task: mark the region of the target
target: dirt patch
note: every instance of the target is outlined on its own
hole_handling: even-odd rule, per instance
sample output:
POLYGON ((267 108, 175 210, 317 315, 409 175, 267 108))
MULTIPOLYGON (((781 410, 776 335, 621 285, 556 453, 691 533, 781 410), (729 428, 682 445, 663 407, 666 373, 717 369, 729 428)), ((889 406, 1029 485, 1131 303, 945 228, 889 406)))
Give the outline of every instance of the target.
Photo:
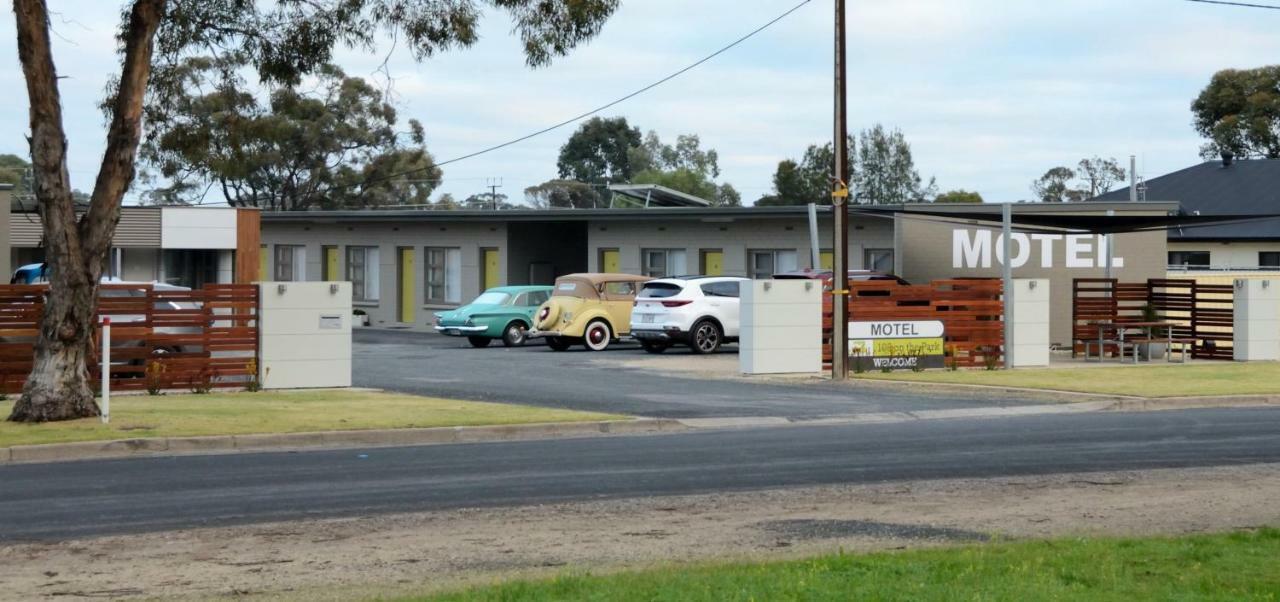
POLYGON ((0 599, 25 600, 83 598, 241 598, 315 600, 345 600, 461 586, 515 576, 542 576, 587 569, 597 572, 712 559, 784 558, 837 550, 878 550, 970 542, 992 537, 1023 538, 1070 535, 1174 534, 1228 530, 1280 524, 1280 464, 1229 468, 1086 474, 982 480, 954 480, 605 501, 502 509, 484 509, 280 523, 0 547, 0 599))

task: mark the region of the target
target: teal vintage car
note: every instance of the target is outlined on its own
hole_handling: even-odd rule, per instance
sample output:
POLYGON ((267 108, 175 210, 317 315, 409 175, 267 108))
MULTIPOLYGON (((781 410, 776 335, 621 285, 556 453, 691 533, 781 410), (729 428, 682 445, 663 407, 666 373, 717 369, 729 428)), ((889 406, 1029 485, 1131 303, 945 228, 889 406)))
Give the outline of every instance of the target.
POLYGON ((552 286, 508 286, 488 289, 469 304, 450 311, 437 313, 435 317, 435 330, 446 336, 465 336, 473 347, 486 347, 493 341, 499 339, 508 347, 521 346, 526 342, 526 334, 533 321, 533 315, 539 306, 548 300, 553 290, 552 286))

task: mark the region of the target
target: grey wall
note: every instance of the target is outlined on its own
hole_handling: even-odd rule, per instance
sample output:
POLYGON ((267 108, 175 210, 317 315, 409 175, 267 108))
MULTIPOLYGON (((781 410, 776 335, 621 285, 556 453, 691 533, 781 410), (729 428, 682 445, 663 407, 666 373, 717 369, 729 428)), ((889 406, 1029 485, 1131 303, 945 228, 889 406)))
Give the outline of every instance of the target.
MULTIPOLYGON (((772 218, 719 221, 700 221, 674 222, 667 220, 598 221, 590 223, 588 233, 590 270, 599 271, 599 250, 617 248, 620 252, 620 268, 624 272, 641 274, 641 249, 685 249, 690 273, 699 271, 700 250, 718 249, 724 252, 724 275, 746 276, 748 252, 752 250, 795 250, 800 268, 811 267, 808 218, 772 218)), ((863 269, 863 249, 894 249, 893 221, 885 219, 855 219, 850 221, 849 257, 851 269, 863 269)), ((819 219, 820 248, 831 249, 832 227, 829 219, 819 219)))
MULTIPOLYGON (((339 246, 339 278, 345 280, 346 266, 346 246, 379 246, 379 298, 377 302, 358 302, 353 305, 368 312, 373 326, 403 326, 427 328, 432 324, 435 310, 450 308, 445 306, 425 304, 425 247, 455 247, 460 249, 462 266, 461 295, 464 303, 478 295, 481 287, 481 248, 498 248, 504 256, 501 266, 506 266, 506 226, 500 223, 442 224, 415 223, 411 225, 381 224, 313 224, 307 225, 264 222, 262 234, 267 253, 272 253, 276 244, 306 245, 306 281, 318 281, 322 279, 323 246, 339 246), (397 313, 398 291, 397 248, 408 247, 414 249, 414 323, 400 324, 397 313)), ((504 271, 499 280, 505 282, 508 276, 504 271)))

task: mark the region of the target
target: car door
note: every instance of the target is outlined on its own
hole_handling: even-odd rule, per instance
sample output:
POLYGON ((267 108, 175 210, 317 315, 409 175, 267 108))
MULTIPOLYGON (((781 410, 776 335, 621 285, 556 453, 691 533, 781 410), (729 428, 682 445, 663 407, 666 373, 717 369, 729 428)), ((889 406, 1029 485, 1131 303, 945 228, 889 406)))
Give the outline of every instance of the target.
POLYGON ((601 299, 611 324, 611 328, 616 336, 629 333, 630 329, 631 314, 638 288, 637 282, 607 282, 602 285, 602 292, 601 299))
POLYGON ((740 328, 740 305, 739 301, 740 283, 736 281, 721 281, 706 284, 702 286, 703 293, 706 298, 710 313, 721 323, 725 337, 738 337, 740 328))

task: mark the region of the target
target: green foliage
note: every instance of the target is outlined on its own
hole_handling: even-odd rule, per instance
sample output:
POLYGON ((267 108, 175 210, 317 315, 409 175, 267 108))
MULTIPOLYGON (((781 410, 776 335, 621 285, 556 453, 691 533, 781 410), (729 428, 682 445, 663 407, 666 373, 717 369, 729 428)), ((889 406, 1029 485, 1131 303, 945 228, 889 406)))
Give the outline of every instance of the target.
POLYGON ((1010 601, 1049 600, 1123 602, 1142 600, 1221 601, 1274 600, 1280 588, 1280 573, 1273 568, 1280 549, 1280 530, 1264 528, 1228 534, 1124 539, 1082 538, 990 544, 869 554, 834 554, 792 561, 684 566, 604 575, 576 574, 535 581, 521 581, 478 587, 454 593, 409 598, 416 601, 480 601, 677 600, 694 602, 730 600, 883 601, 956 600, 1010 601))
POLYGON ((580 125, 561 148, 557 164, 560 178, 598 185, 606 180, 616 182, 630 180, 636 171, 631 164, 630 150, 642 143, 641 131, 629 125, 625 117, 607 118, 594 117, 580 125))
POLYGON ((638 170, 630 183, 660 185, 708 200, 715 206, 741 206, 741 196, 730 183, 716 184, 715 179, 719 177, 718 154, 714 149, 702 149, 699 136, 693 134, 679 135, 674 145, 663 144, 656 132, 650 131, 639 146, 634 147, 629 151, 630 165, 638 170))
POLYGON ((858 203, 881 204, 896 204, 927 201, 936 194, 936 186, 932 178, 927 185, 922 185, 922 180, 915 169, 910 147, 899 129, 887 130, 879 123, 871 128, 862 131, 859 136, 859 143, 854 170, 858 203))
MULTIPOLYGON (((849 156, 847 170, 852 176, 852 186, 858 203, 881 204, 893 204, 928 201, 937 193, 934 180, 924 183, 915 168, 910 146, 899 129, 888 130, 878 124, 848 139, 849 156)), ((788 159, 779 163, 773 178, 774 192, 757 200, 756 206, 799 205, 814 203, 829 205, 834 187, 834 148, 830 142, 823 145, 810 145, 799 161, 788 159)))
POLYGON ((983 197, 977 191, 969 191, 962 189, 956 189, 938 195, 933 201, 937 203, 980 203, 984 202, 983 197))
POLYGON ((1228 69, 1217 72, 1191 105, 1195 129, 1209 141, 1200 149, 1206 158, 1228 153, 1241 157, 1261 157, 1280 160, 1280 64, 1244 70, 1228 69))
POLYGON ((1090 199, 1110 191, 1116 183, 1123 181, 1127 174, 1115 158, 1106 158, 1096 157, 1080 159, 1075 170, 1061 165, 1050 169, 1039 178, 1032 182, 1031 189, 1040 202, 1076 202, 1090 199))
POLYGON ((442 174, 424 145, 424 132, 417 120, 409 120, 409 132, 396 131, 397 113, 380 91, 364 79, 347 77, 338 67, 322 65, 317 80, 305 89, 291 85, 271 87, 265 99, 256 98, 231 64, 204 57, 191 59, 153 86, 147 112, 150 127, 141 149, 141 160, 168 184, 153 191, 150 197, 154 203, 169 204, 197 201, 213 186, 230 204, 276 210, 302 210, 426 203, 442 174))
POLYGON ((14 196, 28 194, 28 184, 26 174, 31 164, 21 156, 10 154, 0 154, 0 183, 14 185, 14 196))
POLYGON ((593 208, 607 206, 606 202, 592 185, 582 182, 570 180, 555 179, 525 189, 524 193, 528 204, 537 209, 562 208, 593 208))

